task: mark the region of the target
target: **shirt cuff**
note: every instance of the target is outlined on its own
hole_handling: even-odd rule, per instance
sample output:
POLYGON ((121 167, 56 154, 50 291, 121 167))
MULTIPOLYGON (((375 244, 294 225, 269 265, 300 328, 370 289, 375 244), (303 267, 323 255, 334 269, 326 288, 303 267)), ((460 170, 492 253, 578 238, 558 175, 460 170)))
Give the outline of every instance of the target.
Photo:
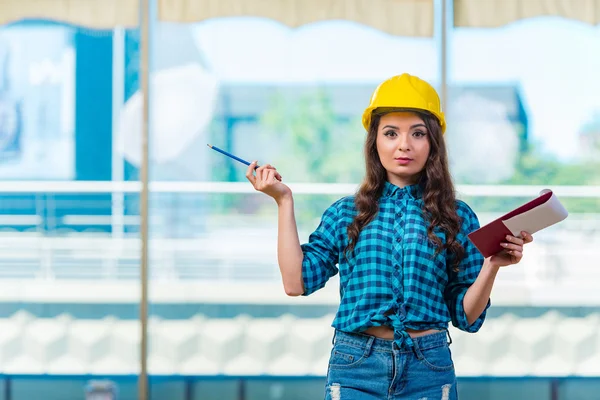
POLYGON ((491 305, 491 301, 489 298, 487 304, 485 308, 481 314, 473 323, 469 325, 466 314, 464 308, 463 302, 466 292, 466 290, 460 293, 457 297, 456 302, 456 308, 454 311, 453 325, 457 328, 461 330, 466 332, 473 333, 478 332, 486 318, 487 310, 491 305))

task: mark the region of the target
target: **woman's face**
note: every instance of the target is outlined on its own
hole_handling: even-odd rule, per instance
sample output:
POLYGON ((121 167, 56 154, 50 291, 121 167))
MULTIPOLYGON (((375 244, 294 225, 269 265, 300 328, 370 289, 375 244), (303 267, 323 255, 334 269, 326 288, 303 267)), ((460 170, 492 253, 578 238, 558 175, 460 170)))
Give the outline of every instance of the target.
POLYGON ((427 162, 430 150, 429 134, 423 120, 416 114, 411 112, 393 112, 382 116, 379 123, 376 142, 377 150, 381 163, 387 172, 388 181, 397 186, 402 187, 416 183, 419 175, 427 162))

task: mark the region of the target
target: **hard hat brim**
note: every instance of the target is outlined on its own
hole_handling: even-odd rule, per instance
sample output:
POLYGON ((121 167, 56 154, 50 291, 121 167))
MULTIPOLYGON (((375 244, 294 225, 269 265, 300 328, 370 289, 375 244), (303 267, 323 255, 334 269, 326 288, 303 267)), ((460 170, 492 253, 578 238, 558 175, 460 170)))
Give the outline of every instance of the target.
POLYGON ((445 117, 443 113, 436 113, 429 110, 415 107, 368 107, 363 114, 362 122, 365 129, 368 133, 370 126, 372 115, 381 115, 388 114, 394 112, 416 112, 428 114, 436 118, 441 128, 441 133, 444 134, 446 129, 445 117))

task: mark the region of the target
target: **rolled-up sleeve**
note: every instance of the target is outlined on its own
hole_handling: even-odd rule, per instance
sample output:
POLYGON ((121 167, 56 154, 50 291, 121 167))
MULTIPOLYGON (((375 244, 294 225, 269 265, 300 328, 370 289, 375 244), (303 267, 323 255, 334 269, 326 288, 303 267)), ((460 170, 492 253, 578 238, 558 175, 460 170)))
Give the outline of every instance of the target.
POLYGON ((458 273, 449 266, 448 270, 449 278, 444 296, 449 310, 453 325, 457 328, 464 331, 472 333, 477 332, 482 326, 486 316, 487 310, 492 303, 489 299, 486 307, 480 316, 471 324, 468 323, 467 317, 464 309, 463 300, 468 289, 474 282, 478 276, 482 267, 484 261, 484 257, 469 239, 467 235, 480 227, 478 218, 471 208, 464 203, 460 202, 457 211, 462 220, 461 228, 457 238, 461 243, 464 249, 464 257, 458 267, 458 273))
POLYGON ((302 274, 304 289, 303 295, 306 296, 322 288, 330 278, 338 273, 337 263, 339 258, 339 247, 337 230, 338 222, 337 203, 330 206, 324 213, 318 226, 314 232, 310 235, 307 243, 301 245, 303 253, 302 274))

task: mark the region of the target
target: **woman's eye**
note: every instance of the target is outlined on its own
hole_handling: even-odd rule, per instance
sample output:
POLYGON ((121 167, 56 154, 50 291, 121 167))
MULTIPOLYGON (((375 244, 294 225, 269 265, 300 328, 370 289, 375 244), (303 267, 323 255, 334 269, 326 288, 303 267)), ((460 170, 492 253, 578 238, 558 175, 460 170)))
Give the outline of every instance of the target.
POLYGON ((426 135, 426 133, 422 131, 416 131, 412 134, 417 137, 421 137, 426 135))
POLYGON ((384 134, 385 136, 389 136, 391 137, 396 135, 396 132, 391 130, 390 131, 386 131, 384 134))

